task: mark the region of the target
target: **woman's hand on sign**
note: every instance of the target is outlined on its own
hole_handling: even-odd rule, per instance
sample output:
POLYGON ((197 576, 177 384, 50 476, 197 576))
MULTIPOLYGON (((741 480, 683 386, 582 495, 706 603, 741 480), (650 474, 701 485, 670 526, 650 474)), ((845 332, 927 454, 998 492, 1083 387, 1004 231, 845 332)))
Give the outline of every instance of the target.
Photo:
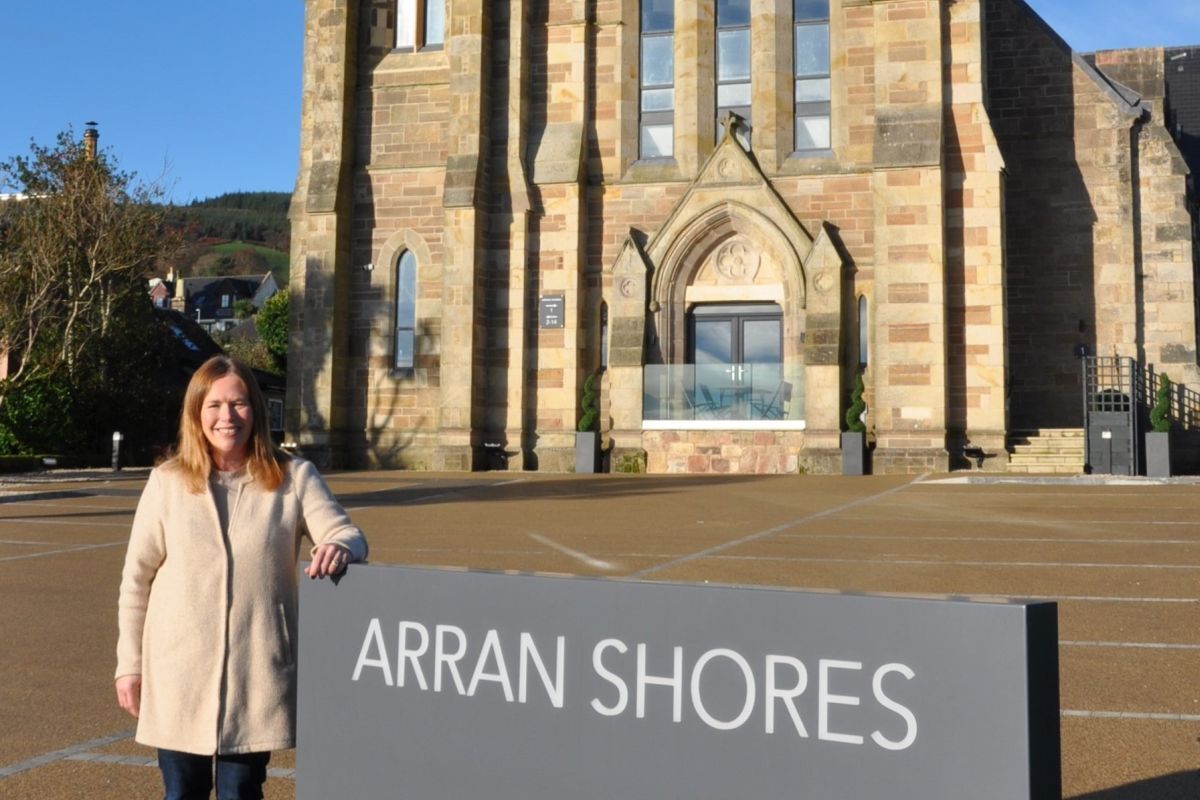
POLYGON ((343 572, 352 559, 351 553, 345 548, 335 544, 324 544, 313 549, 312 556, 312 561, 305 571, 310 578, 322 579, 327 576, 337 575, 343 572))
POLYGON ((141 675, 126 675, 117 679, 115 685, 119 706, 135 718, 139 717, 140 708, 141 680, 141 675))

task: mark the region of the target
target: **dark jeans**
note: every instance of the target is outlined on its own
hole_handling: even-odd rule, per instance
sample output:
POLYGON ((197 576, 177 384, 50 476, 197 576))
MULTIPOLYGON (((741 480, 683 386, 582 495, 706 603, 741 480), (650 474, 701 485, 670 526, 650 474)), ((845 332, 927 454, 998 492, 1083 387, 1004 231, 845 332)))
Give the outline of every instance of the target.
MULTIPOLYGON (((214 757, 159 749, 158 761, 162 774, 166 793, 165 800, 208 800, 214 784, 214 757)), ((217 800, 263 800, 262 786, 267 776, 267 766, 270 756, 269 752, 216 755, 215 762, 217 800)))

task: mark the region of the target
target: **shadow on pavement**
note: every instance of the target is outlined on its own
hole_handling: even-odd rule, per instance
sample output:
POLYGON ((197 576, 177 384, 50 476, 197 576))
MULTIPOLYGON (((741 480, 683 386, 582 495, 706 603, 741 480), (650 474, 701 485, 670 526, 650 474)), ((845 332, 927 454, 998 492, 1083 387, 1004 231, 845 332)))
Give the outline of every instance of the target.
POLYGON ((720 482, 724 485, 761 479, 765 476, 741 475, 677 478, 649 478, 642 476, 623 478, 518 481, 511 479, 492 481, 475 480, 461 483, 440 483, 364 492, 338 492, 338 498, 343 506, 367 507, 393 505, 422 505, 457 502, 467 496, 475 502, 510 502, 534 499, 545 500, 600 500, 639 495, 669 494, 681 490, 720 482))
POLYGON ((1074 796, 1072 800, 1193 800, 1200 797, 1200 770, 1175 773, 1140 781, 1109 789, 1074 796))

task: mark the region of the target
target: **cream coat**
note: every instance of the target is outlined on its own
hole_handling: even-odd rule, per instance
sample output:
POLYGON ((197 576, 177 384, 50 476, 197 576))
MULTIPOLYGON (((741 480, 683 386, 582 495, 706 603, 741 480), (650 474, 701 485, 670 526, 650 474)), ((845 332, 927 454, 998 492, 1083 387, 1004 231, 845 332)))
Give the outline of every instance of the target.
POLYGON ((199 754, 265 751, 294 747, 295 735, 298 558, 304 532, 317 544, 334 543, 347 547, 358 561, 367 557, 367 544, 360 530, 352 524, 311 463, 293 458, 278 490, 266 493, 247 480, 229 499, 229 534, 223 538, 212 492, 190 493, 181 474, 168 463, 153 470, 137 507, 120 588, 117 676, 142 675, 137 741, 146 745, 199 754))

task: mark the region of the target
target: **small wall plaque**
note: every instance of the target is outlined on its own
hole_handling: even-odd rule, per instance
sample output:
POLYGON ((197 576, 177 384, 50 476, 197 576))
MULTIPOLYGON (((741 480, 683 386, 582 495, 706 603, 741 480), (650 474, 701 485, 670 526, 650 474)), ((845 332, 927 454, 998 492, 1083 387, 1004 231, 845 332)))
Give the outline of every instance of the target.
POLYGON ((540 297, 539 310, 540 327, 544 329, 563 328, 565 323, 565 299, 563 295, 544 295, 540 297))

